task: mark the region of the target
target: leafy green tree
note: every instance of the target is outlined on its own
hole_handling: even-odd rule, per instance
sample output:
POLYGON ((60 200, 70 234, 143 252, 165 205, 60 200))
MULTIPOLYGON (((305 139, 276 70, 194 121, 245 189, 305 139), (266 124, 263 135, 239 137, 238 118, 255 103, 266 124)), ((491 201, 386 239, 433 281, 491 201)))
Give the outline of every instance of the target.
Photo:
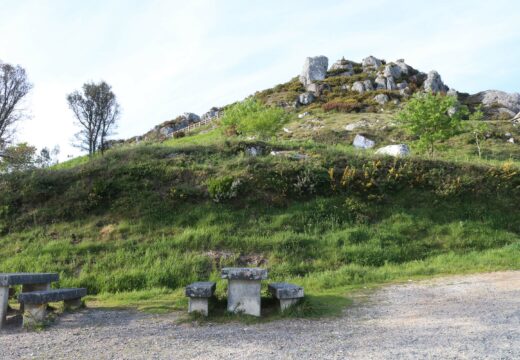
POLYGON ((462 126, 462 119, 468 112, 466 107, 460 105, 455 97, 440 94, 426 93, 416 93, 398 114, 398 119, 411 134, 418 137, 417 146, 421 149, 427 151, 430 156, 433 156, 436 143, 442 141, 446 140, 458 132, 462 126))
POLYGON ((227 133, 236 133, 242 135, 257 135, 262 138, 266 138, 273 135, 280 129, 286 117, 285 111, 279 108, 269 107, 252 98, 249 98, 241 102, 237 103, 226 109, 222 118, 221 123, 227 133))
POLYGON ((487 123, 483 122, 484 116, 484 112, 483 114, 480 104, 475 110, 469 117, 469 119, 471 122, 471 130, 475 138, 475 145, 476 143, 479 158, 481 158, 481 144, 485 137, 485 134, 489 131, 489 127, 487 123))

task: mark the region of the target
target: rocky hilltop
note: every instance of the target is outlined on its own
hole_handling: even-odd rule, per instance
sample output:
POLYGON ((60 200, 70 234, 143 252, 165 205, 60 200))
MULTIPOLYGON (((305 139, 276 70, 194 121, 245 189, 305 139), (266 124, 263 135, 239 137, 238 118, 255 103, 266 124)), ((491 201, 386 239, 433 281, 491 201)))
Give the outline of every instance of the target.
MULTIPOLYGON (((267 104, 284 107, 289 111, 297 110, 315 103, 320 105, 326 110, 338 110, 344 112, 378 112, 384 109, 391 111, 407 100, 413 93, 422 92, 444 93, 449 96, 456 96, 460 102, 473 108, 481 104, 487 120, 512 120, 516 123, 520 123, 520 94, 493 90, 488 90, 473 94, 459 92, 445 84, 440 74, 434 70, 423 72, 406 63, 404 58, 389 62, 371 55, 358 62, 342 58, 329 65, 329 59, 325 56, 306 57, 300 75, 288 82, 263 91, 257 92, 254 96, 267 104)), ((158 125, 142 136, 137 136, 126 141, 115 141, 111 144, 121 142, 160 141, 171 137, 192 125, 202 121, 206 123, 221 116, 224 108, 213 107, 202 116, 188 112, 158 125)))

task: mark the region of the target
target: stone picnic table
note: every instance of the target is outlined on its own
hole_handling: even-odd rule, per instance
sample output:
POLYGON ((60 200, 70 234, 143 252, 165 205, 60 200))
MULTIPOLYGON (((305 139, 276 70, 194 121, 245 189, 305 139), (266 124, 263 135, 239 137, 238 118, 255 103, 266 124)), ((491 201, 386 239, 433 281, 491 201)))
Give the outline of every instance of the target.
POLYGON ((261 280, 267 279, 267 270, 260 268, 222 268, 221 277, 228 280, 228 297, 227 310, 236 313, 243 313, 259 317, 261 313, 261 280))
MULTIPOLYGON (((22 285, 22 292, 28 292, 46 290, 50 290, 51 283, 59 280, 59 274, 55 273, 0 273, 0 329, 5 325, 8 306, 9 288, 16 285, 22 285)), ((21 304, 21 310, 23 310, 23 304, 21 304)))

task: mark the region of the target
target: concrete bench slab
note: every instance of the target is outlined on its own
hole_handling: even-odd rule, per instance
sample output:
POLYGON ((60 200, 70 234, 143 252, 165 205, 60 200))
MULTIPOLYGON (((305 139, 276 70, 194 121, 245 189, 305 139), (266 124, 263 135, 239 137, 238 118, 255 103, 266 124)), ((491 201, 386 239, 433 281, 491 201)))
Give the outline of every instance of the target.
POLYGON ((268 285, 268 289, 272 296, 279 300, 281 310, 283 311, 295 304, 302 298, 304 297, 304 288, 294 284, 286 283, 272 283, 268 285))
POLYGON ((54 302, 77 299, 86 296, 87 292, 86 288, 71 288, 69 289, 55 289, 43 291, 38 291, 23 293, 19 294, 18 299, 25 304, 45 304, 50 302, 54 302))
POLYGON ((260 268, 223 268, 221 274, 222 279, 235 280, 248 280, 250 281, 263 280, 267 279, 267 270, 260 268))
POLYGON ((208 317, 209 309, 208 299, 213 296, 216 286, 216 282, 196 282, 191 284, 186 287, 185 292, 186 296, 189 297, 189 304, 188 313, 198 312, 208 317))
POLYGON ((0 273, 0 286, 11 286, 15 285, 36 284, 47 284, 53 282, 59 281, 59 274, 55 273, 0 273))
POLYGON ((212 297, 216 287, 216 282, 196 282, 191 284, 186 287, 185 292, 186 296, 192 298, 207 298, 212 297))
POLYGON ((20 302, 24 304, 23 323, 23 327, 29 327, 41 324, 45 319, 47 312, 47 303, 52 302, 64 301, 65 308, 75 308, 81 306, 81 298, 87 295, 87 290, 84 288, 72 288, 70 289, 57 289, 42 291, 38 291, 23 293, 19 294, 18 298, 20 302))

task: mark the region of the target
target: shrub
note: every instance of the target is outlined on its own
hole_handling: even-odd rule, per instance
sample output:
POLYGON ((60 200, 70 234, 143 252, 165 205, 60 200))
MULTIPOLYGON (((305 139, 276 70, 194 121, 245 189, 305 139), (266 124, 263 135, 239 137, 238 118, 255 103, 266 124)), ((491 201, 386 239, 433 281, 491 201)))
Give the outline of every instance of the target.
POLYGON ((221 121, 225 133, 235 132, 242 135, 257 135, 262 138, 266 138, 271 136, 280 129, 286 118, 285 110, 279 108, 269 107, 252 98, 250 98, 235 104, 225 111, 224 115, 221 121))
POLYGON ((240 179, 235 179, 230 176, 219 177, 221 178, 210 179, 207 184, 210 197, 217 203, 234 198, 237 196, 239 188, 241 184, 240 179))
POLYGON ((184 135, 186 135, 184 131, 177 131, 179 132, 175 132, 173 135, 173 138, 182 138, 186 136, 184 135))

